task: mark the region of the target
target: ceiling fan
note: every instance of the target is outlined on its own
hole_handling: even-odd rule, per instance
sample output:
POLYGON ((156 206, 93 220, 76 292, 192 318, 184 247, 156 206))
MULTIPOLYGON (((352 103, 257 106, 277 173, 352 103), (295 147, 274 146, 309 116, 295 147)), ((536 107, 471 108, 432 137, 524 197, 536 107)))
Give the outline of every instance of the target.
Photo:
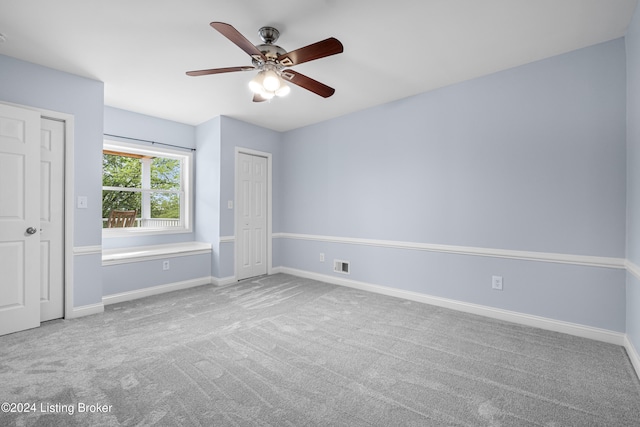
POLYGON ((267 26, 260 28, 258 32, 264 44, 254 45, 230 24, 219 22, 210 22, 211 26, 248 54, 252 59, 252 65, 210 69, 186 72, 190 76, 197 76, 242 71, 258 71, 256 77, 248 84, 254 94, 253 101, 258 102, 266 101, 276 96, 284 96, 289 93, 290 89, 286 82, 294 84, 325 98, 333 96, 335 89, 291 69, 289 67, 343 52, 343 46, 340 41, 332 37, 289 52, 274 44, 279 37, 279 31, 275 28, 267 26))

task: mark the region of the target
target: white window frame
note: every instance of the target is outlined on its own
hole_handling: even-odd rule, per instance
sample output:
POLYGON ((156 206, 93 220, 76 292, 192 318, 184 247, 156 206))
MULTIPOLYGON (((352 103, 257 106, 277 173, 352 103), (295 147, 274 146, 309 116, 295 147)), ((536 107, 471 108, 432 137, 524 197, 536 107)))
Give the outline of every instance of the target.
POLYGON ((129 153, 153 157, 159 157, 172 158, 181 160, 181 190, 184 195, 184 201, 181 205, 181 218, 183 221, 183 227, 159 227, 155 228, 147 227, 102 228, 102 238, 142 236, 165 234, 190 233, 194 230, 192 229, 193 219, 193 169, 193 153, 190 151, 183 151, 142 145, 109 140, 103 140, 103 150, 129 153))

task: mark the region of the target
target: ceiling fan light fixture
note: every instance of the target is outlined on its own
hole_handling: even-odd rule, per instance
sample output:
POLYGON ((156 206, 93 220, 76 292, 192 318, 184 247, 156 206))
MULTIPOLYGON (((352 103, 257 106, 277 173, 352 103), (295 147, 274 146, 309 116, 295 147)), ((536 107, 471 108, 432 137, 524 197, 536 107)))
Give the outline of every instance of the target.
POLYGON ((269 91, 262 89, 264 90, 260 92, 260 96, 265 99, 268 100, 272 99, 275 95, 275 92, 269 91))
POLYGON ((253 101, 258 102, 278 96, 285 96, 291 91, 285 82, 294 84, 324 98, 328 98, 335 93, 335 89, 304 75, 287 68, 293 66, 337 54, 342 53, 344 49, 342 43, 333 37, 323 40, 289 52, 274 44, 279 36, 279 31, 272 27, 263 27, 259 30, 259 34, 264 44, 255 45, 230 24, 216 21, 209 25, 250 56, 252 60, 252 66, 239 66, 190 71, 185 73, 189 76, 198 76, 243 71, 258 71, 257 75, 249 82, 249 87, 254 94, 253 101))
POLYGON ((280 88, 281 82, 280 78, 275 71, 271 70, 266 70, 264 76, 262 84, 267 91, 275 92, 280 88))
POLYGON ((257 94, 261 94, 264 90, 263 81, 264 83, 265 75, 265 71, 260 71, 249 83, 249 87, 253 93, 257 94))
POLYGON ((257 75, 249 82, 249 88, 253 93, 258 95, 265 100, 270 100, 276 96, 281 97, 288 95, 291 89, 279 75, 275 70, 272 69, 260 70, 257 75))
POLYGON ((279 97, 283 97, 288 95, 290 92, 290 86, 285 83, 282 80, 280 88, 275 91, 275 95, 279 97))

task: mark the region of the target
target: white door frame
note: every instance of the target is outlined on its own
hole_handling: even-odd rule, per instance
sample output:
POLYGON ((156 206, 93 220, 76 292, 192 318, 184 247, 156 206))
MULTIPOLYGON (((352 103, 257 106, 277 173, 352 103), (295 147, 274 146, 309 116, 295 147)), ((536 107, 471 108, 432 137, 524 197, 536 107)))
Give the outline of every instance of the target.
POLYGON ((64 153, 64 226, 65 227, 64 238, 64 318, 67 319, 73 318, 73 271, 74 266, 73 262, 74 258, 73 245, 74 240, 73 236, 74 226, 74 155, 74 115, 9 102, 1 101, 3 104, 38 112, 42 118, 61 121, 65 124, 64 153))
MULTIPOLYGON (((263 157, 267 158, 267 274, 272 275, 272 154, 247 148, 236 146, 234 158, 234 201, 236 206, 239 195, 239 185, 237 177, 238 158, 240 153, 263 157)), ((234 210, 234 254, 234 278, 238 278, 237 265, 237 261, 240 256, 239 252, 238 237, 241 234, 239 229, 240 225, 237 220, 237 216, 234 210)))

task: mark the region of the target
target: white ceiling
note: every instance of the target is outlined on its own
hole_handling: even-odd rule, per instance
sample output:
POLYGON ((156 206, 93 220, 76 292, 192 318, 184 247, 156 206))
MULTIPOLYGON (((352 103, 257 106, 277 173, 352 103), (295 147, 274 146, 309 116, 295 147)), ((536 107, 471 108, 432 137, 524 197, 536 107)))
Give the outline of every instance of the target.
POLYGON ((106 105, 195 125, 219 115, 225 115, 279 131, 292 129, 469 79, 623 36, 636 6, 636 0, 202 0, 0 0, 0 31, 7 38, 0 46, 0 53, 17 58, 104 82, 106 105), (293 69, 335 88, 335 96, 325 99, 294 85, 289 96, 266 103, 253 103, 247 84, 255 72, 242 72, 196 77, 186 77, 185 71, 221 67, 251 65, 249 56, 208 25, 212 20, 230 23, 255 45, 261 43, 256 31, 262 26, 270 25, 280 29, 279 45, 288 51, 334 36, 344 44, 344 53, 299 65, 293 69))

